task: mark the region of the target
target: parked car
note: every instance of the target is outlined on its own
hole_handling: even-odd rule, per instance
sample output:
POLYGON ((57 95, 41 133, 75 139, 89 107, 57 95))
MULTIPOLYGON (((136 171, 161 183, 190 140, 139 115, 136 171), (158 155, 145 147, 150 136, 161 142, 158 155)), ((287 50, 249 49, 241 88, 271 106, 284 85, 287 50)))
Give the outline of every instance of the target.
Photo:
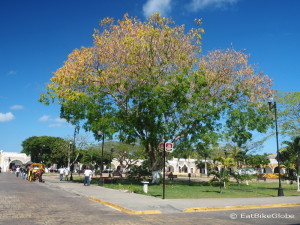
POLYGON ((102 173, 113 173, 113 169, 104 169, 102 173))
POLYGON ((237 170, 237 173, 241 175, 245 174, 250 175, 254 175, 258 172, 256 170, 250 167, 247 167, 237 170))

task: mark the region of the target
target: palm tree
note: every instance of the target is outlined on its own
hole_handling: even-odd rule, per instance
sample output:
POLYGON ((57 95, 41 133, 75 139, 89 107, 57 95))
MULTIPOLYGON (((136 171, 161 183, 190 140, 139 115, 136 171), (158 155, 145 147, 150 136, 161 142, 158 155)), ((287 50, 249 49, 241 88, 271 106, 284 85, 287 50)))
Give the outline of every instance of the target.
POLYGON ((299 164, 300 146, 300 136, 297 136, 293 138, 293 141, 285 141, 282 143, 286 145, 286 147, 280 151, 280 158, 284 164, 290 168, 292 164, 295 165, 297 173, 297 183, 298 191, 300 191, 299 176, 299 164))
POLYGON ((205 171, 205 175, 208 176, 207 161, 207 159, 211 157, 212 153, 212 149, 208 147, 204 147, 197 145, 197 146, 196 150, 199 156, 203 158, 204 158, 205 171))

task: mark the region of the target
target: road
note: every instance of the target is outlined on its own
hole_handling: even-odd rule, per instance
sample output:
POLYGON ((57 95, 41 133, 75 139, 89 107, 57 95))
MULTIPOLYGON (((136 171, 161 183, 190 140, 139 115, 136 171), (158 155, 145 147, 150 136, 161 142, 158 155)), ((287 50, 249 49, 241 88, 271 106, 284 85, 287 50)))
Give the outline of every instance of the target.
POLYGON ((168 214, 158 215, 129 215, 90 200, 85 197, 49 186, 47 184, 35 182, 28 182, 9 173, 0 173, 0 225, 54 225, 58 224, 65 225, 88 224, 90 225, 97 224, 180 224, 184 225, 191 224, 226 224, 230 225, 237 224, 241 225, 246 224, 300 224, 300 207, 261 209, 205 212, 168 214))

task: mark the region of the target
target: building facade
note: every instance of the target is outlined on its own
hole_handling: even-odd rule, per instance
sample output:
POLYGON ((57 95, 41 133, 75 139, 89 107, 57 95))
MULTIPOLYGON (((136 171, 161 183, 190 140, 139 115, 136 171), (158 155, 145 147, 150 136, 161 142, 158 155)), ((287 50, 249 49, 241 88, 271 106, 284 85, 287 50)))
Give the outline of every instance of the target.
POLYGON ((31 157, 26 155, 25 153, 6 152, 5 152, 2 150, 0 150, 0 165, 2 169, 3 172, 7 172, 14 168, 15 166, 19 166, 24 164, 31 163, 31 157))

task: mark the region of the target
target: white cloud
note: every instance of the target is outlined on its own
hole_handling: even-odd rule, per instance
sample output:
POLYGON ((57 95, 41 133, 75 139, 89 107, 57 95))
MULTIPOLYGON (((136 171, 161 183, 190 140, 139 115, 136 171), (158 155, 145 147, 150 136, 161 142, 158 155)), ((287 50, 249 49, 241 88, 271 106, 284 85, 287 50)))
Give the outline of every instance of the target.
POLYGON ((187 6, 188 10, 192 11, 196 11, 201 10, 208 7, 222 8, 226 8, 229 5, 231 5, 241 0, 192 0, 192 2, 187 6))
POLYGON ((59 123, 54 123, 56 124, 52 124, 48 125, 49 128, 58 127, 62 127, 63 125, 59 123))
POLYGON ((17 74, 17 71, 11 70, 7 72, 8 77, 9 76, 12 76, 17 74))
POLYGON ((66 120, 61 118, 55 118, 57 119, 53 119, 52 121, 60 123, 66 123, 66 120))
POLYGON ((8 122, 14 119, 16 117, 10 112, 6 113, 2 114, 4 113, 0 113, 0 122, 8 122))
POLYGON ((59 118, 52 119, 51 116, 47 115, 44 115, 38 119, 40 120, 38 121, 43 122, 55 122, 53 123, 48 125, 48 127, 52 128, 55 127, 62 127, 64 123, 67 123, 66 120, 58 117, 59 118))
POLYGON ((145 17, 149 17, 151 14, 159 12, 162 16, 167 16, 167 15, 171 10, 171 0, 148 0, 143 6, 143 12, 145 17))
POLYGON ((15 110, 20 110, 24 108, 22 105, 14 105, 9 108, 15 110))
POLYGON ((40 120, 38 121, 45 122, 46 122, 50 120, 50 116, 46 115, 44 115, 38 119, 40 120))

